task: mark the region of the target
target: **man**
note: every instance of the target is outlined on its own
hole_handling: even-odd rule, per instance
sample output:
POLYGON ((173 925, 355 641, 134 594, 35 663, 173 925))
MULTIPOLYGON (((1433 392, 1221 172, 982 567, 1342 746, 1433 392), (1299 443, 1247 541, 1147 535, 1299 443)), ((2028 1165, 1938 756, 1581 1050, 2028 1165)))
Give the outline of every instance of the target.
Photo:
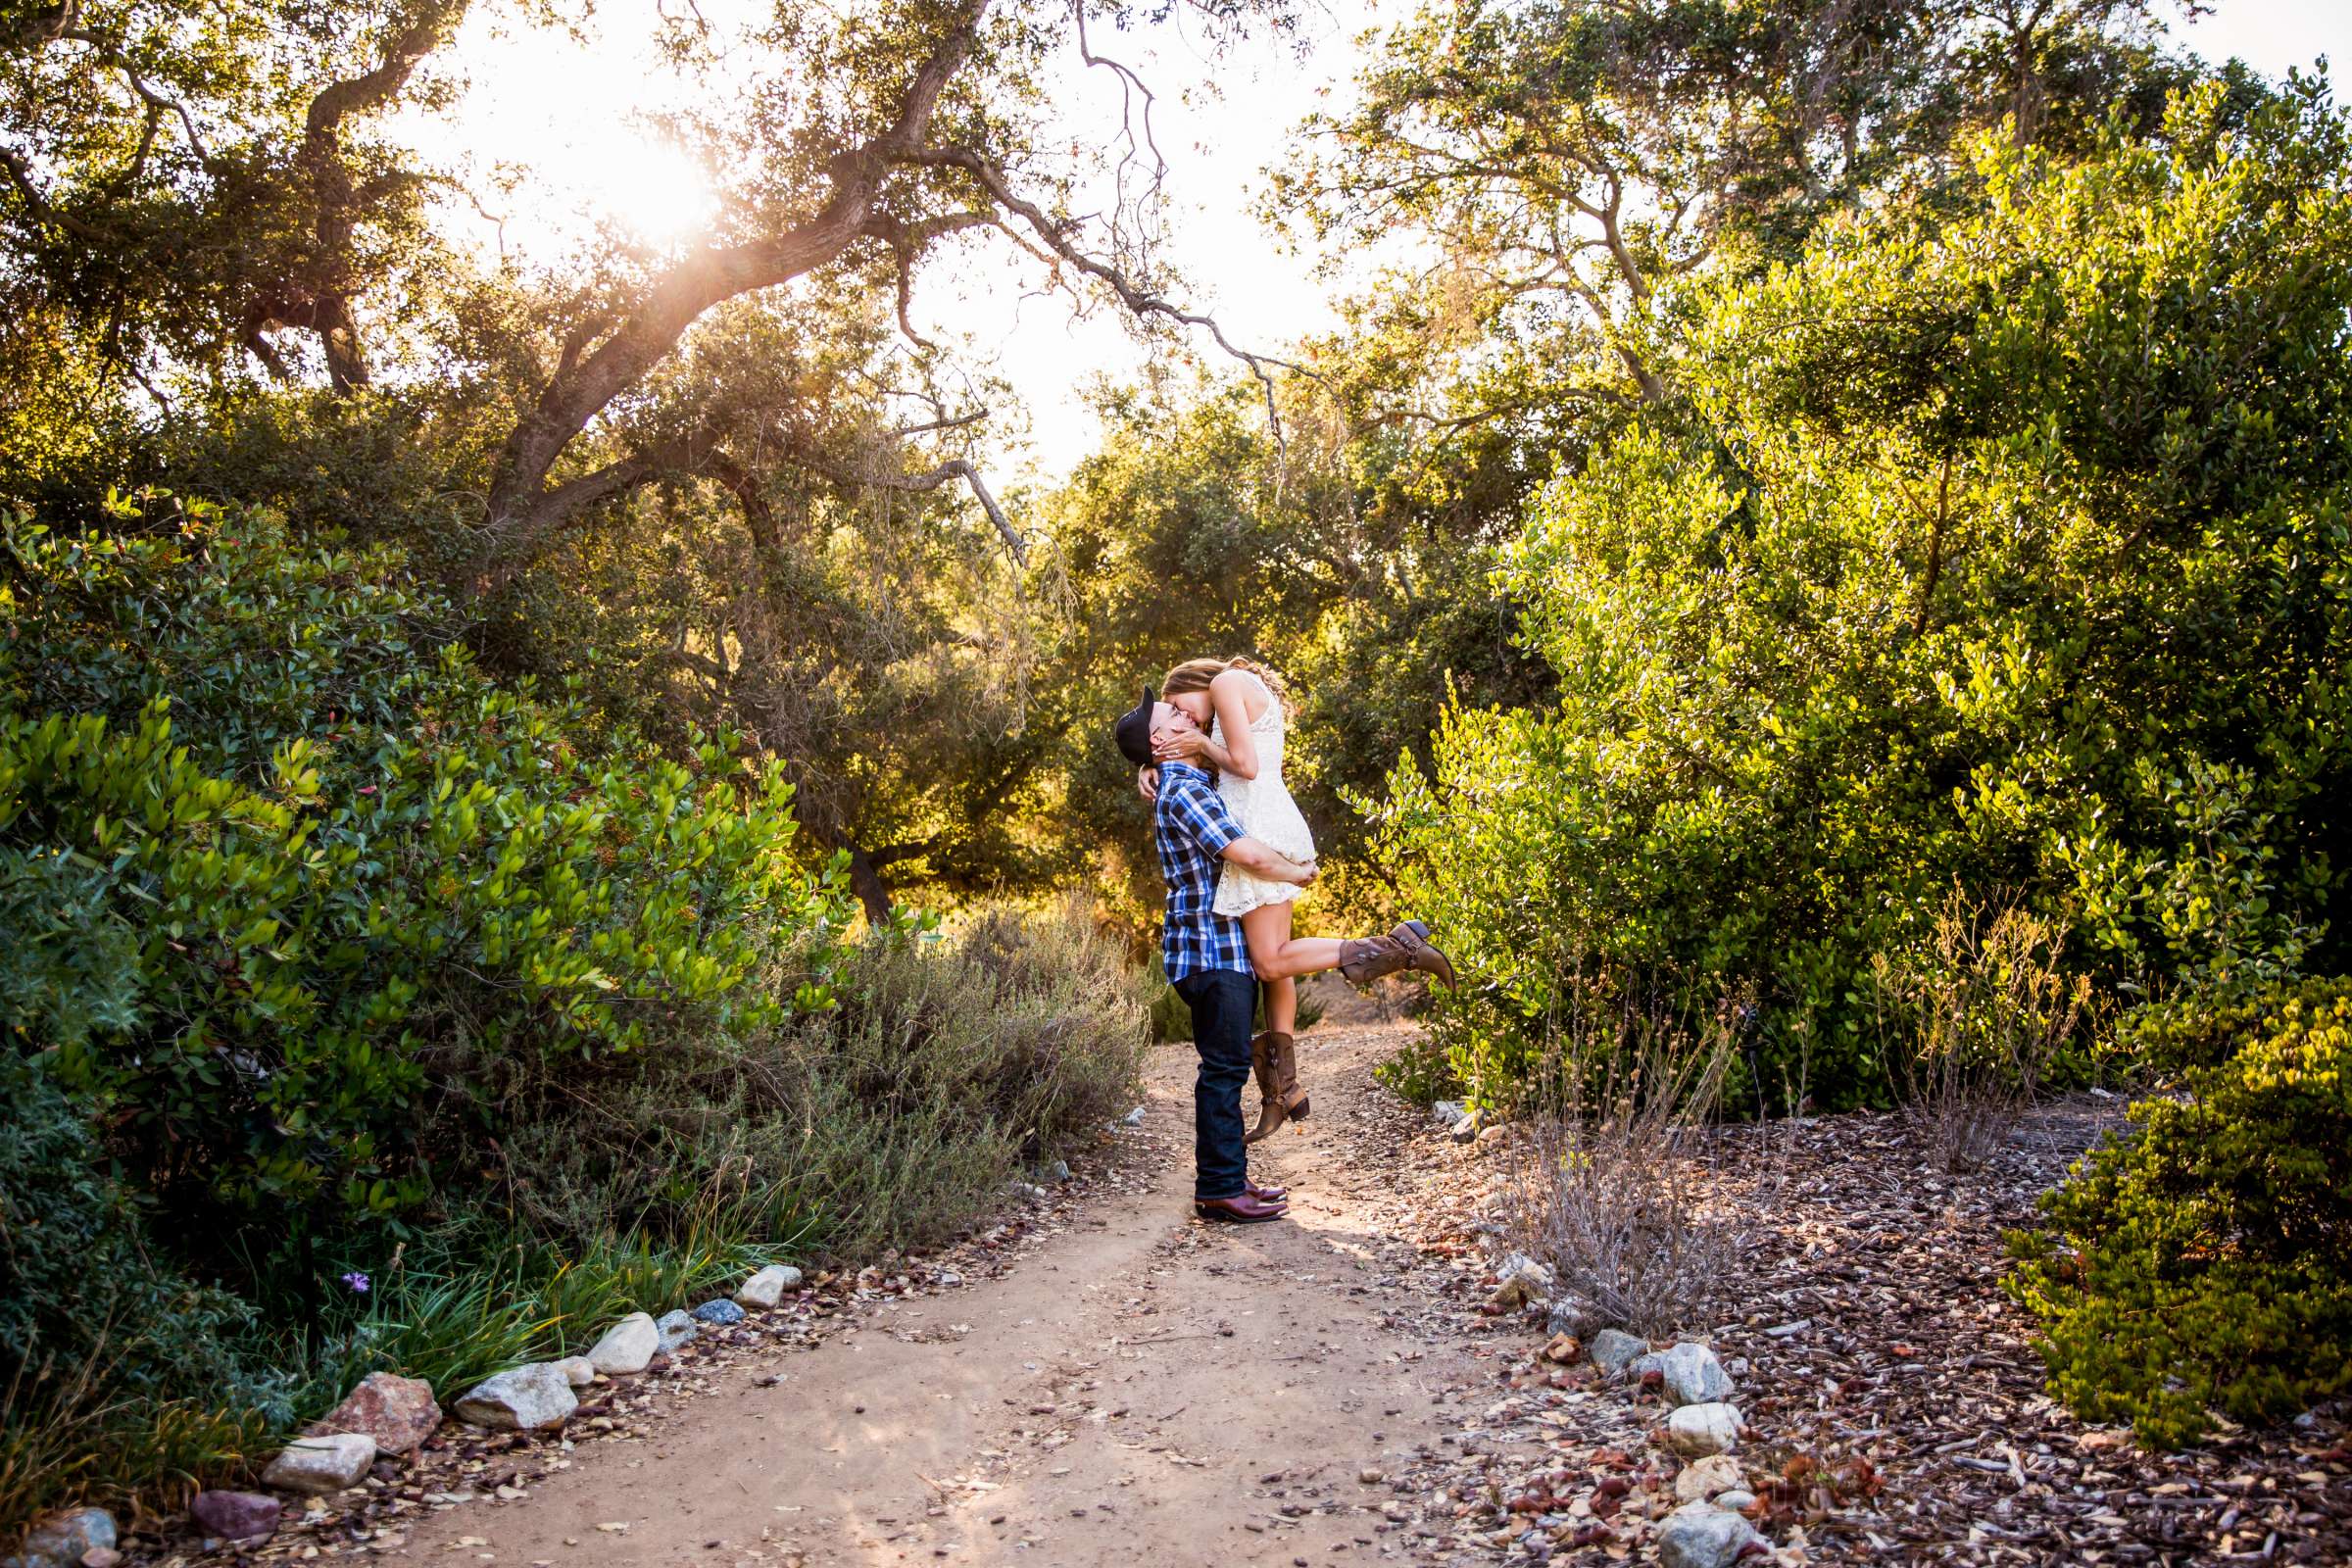
MULTIPOLYGON (((1167 978, 1190 1009, 1200 1065, 1196 1081, 1196 1211, 1205 1219, 1250 1223, 1279 1220, 1287 1210, 1285 1190, 1257 1185, 1249 1180, 1240 1089, 1251 1073, 1257 984, 1240 920, 1213 912, 1213 899, 1222 861, 1231 860, 1260 876, 1303 886, 1314 881, 1315 868, 1295 863, 1241 830, 1203 769, 1188 761, 1160 761, 1153 805, 1155 843, 1165 887, 1162 952, 1167 978)), ((1357 985, 1409 967, 1451 979, 1451 969, 1418 922, 1407 922, 1386 936, 1336 943, 1329 963, 1357 985)), ((1147 688, 1139 705, 1116 722, 1113 738, 1122 754, 1139 768, 1152 764, 1154 746, 1173 733, 1198 726, 1181 710, 1155 700, 1147 688)))

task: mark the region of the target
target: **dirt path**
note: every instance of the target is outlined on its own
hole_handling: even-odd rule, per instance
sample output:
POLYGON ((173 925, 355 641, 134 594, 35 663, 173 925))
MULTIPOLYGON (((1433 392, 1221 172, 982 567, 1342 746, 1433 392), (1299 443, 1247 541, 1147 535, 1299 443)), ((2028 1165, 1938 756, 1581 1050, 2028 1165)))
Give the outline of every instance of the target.
POLYGON ((878 1309, 810 1351, 768 1350, 724 1369, 717 1387, 641 1444, 592 1446, 520 1497, 435 1511, 388 1555, 444 1563, 598 1565, 956 1562, 1086 1565, 1329 1562, 1410 1555, 1382 1509, 1398 1507, 1381 1477, 1449 1430, 1444 1396, 1474 1381, 1470 1348, 1415 1329, 1396 1269, 1406 1243, 1383 1223, 1396 1209, 1396 1182, 1355 1151, 1378 1143, 1348 1135, 1382 1111, 1369 1070, 1398 1043, 1393 1025, 1320 1030, 1308 1040, 1316 1114, 1303 1133, 1271 1139, 1252 1175, 1292 1186, 1291 1221, 1259 1227, 1205 1227, 1189 1216, 1191 1048, 1154 1054, 1144 1133, 1132 1140, 1125 1176, 1004 1276, 878 1309))

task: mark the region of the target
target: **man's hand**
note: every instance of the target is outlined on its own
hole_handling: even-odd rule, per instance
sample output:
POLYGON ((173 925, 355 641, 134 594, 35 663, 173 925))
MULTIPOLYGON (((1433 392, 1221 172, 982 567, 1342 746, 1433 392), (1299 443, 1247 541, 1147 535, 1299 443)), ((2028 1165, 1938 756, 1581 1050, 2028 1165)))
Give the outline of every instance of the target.
POLYGON ((1156 765, 1146 765, 1139 768, 1137 776, 1137 785, 1140 796, 1148 804, 1155 804, 1158 792, 1158 771, 1156 765))
POLYGON ((1310 885, 1318 875, 1315 866, 1292 861, 1258 840, 1246 836, 1230 842, 1221 853, 1222 858, 1256 875, 1272 880, 1302 886, 1310 885))

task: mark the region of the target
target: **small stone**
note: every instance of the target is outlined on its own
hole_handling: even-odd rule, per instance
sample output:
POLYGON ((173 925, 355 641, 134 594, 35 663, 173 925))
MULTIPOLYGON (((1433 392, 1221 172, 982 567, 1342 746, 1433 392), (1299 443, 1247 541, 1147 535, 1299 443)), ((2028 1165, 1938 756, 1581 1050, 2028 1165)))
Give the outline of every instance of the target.
POLYGON ((673 1351, 695 1339, 702 1328, 685 1310, 672 1310, 657 1320, 660 1349, 664 1352, 673 1351))
POLYGON ((1657 1559, 1663 1568, 1729 1568, 1751 1544, 1762 1540, 1741 1516, 1701 1502, 1675 1511, 1665 1520, 1658 1537, 1657 1559))
POLYGON ((1448 1134, 1449 1140, 1458 1145, 1467 1145, 1477 1141, 1483 1130, 1482 1119, 1478 1113, 1472 1112, 1465 1115, 1451 1126, 1448 1134))
POLYGON ((125 1559, 120 1551, 108 1546, 95 1546, 84 1552, 76 1561, 80 1568, 119 1568, 125 1559))
POLYGON ((399 1455, 414 1451, 439 1427, 444 1416, 427 1382, 377 1371, 366 1376, 339 1406, 307 1428, 306 1435, 364 1434, 374 1439, 378 1454, 399 1455))
POLYGON ((104 1509, 91 1507, 61 1510, 37 1518, 24 1539, 19 1557, 11 1560, 24 1568, 70 1568, 92 1550, 114 1550, 117 1544, 117 1526, 113 1516, 104 1509))
POLYGON ((1681 1406, 1669 1414, 1666 1444, 1676 1452, 1689 1457, 1726 1452, 1736 1446, 1740 1417, 1736 1407, 1723 1401, 1681 1406))
POLYGON ((1591 1346, 1591 1358, 1603 1372, 1614 1373, 1620 1371, 1636 1357, 1644 1354, 1647 1349, 1646 1341, 1620 1330, 1611 1328, 1599 1331, 1592 1339, 1591 1346))
POLYGON ((1384 1473, 1380 1469, 1367 1467, 1359 1471, 1358 1479, 1360 1484, 1367 1485, 1376 1485, 1381 1483, 1386 1479, 1384 1473))
POLYGON ((1663 1391, 1670 1405, 1703 1404, 1723 1400, 1733 1392, 1732 1382, 1712 1350, 1703 1345, 1683 1341, 1663 1352, 1642 1355, 1631 1363, 1627 1375, 1637 1379, 1653 1370, 1660 1372, 1663 1391))
POLYGON ((357 1485, 368 1472, 376 1455, 376 1440, 365 1434, 335 1434, 295 1439, 273 1459, 261 1478, 265 1485, 283 1491, 322 1496, 357 1485))
POLYGON ((534 1363, 503 1372, 481 1382, 456 1402, 452 1413, 466 1423, 491 1429, 532 1431, 562 1426, 579 1404, 567 1377, 553 1363, 534 1363))
POLYGON ((1718 1507, 1730 1511, 1742 1513, 1755 1503, 1755 1494, 1741 1488, 1736 1488, 1717 1494, 1713 1500, 1718 1507))
POLYGON ((1432 1114, 1441 1125, 1448 1129, 1452 1128, 1470 1113, 1461 1102, 1440 1100, 1432 1105, 1432 1114))
POLYGON ((1562 1293, 1554 1296, 1546 1312, 1545 1331, 1553 1335, 1569 1335, 1587 1341, 1603 1325, 1594 1308, 1585 1298, 1572 1293, 1562 1293))
POLYGON ((690 1315, 697 1321, 710 1326, 723 1327, 742 1322, 747 1315, 743 1307, 730 1299, 718 1298, 705 1302, 693 1309, 690 1315))
POLYGON ((1138 1104, 1121 1120, 1126 1127, 1137 1128, 1143 1124, 1146 1114, 1146 1106, 1138 1104))
POLYGON ((1041 1184, 1049 1183, 1057 1184, 1068 1181, 1071 1174, 1067 1161, 1056 1160, 1054 1165, 1042 1173, 1039 1179, 1041 1184))
POLYGON ((764 1309, 776 1306, 785 1292, 800 1289, 803 1279, 802 1271, 789 1265, 770 1264, 750 1275, 734 1294, 733 1300, 743 1307, 764 1309))
POLYGON ((198 1494, 190 1502, 190 1515, 205 1535, 232 1542, 256 1540, 271 1536, 278 1528, 283 1508, 278 1498, 260 1494, 230 1491, 207 1491, 198 1494))
POLYGON ((1719 1453, 1697 1459, 1675 1477, 1675 1493, 1679 1501, 1704 1500, 1717 1494, 1744 1485, 1744 1473, 1737 1460, 1726 1454, 1719 1453))
POLYGON ((586 1354, 596 1372, 606 1375, 624 1375, 642 1372, 661 1348, 661 1336, 652 1317, 643 1311, 624 1316, 609 1330, 586 1354))
POLYGON ((564 1375, 567 1384, 575 1389, 591 1386, 598 1374, 594 1361, 587 1355, 576 1355, 560 1359, 551 1364, 564 1375))
POLYGON ((1562 1332, 1555 1335, 1542 1352, 1544 1358, 1560 1365, 1574 1364, 1582 1352, 1582 1344, 1574 1334, 1562 1332))
POLYGON ((1505 1257, 1497 1270, 1498 1284, 1490 1300, 1490 1305, 1501 1310, 1508 1310, 1542 1298, 1554 1283, 1550 1269, 1520 1252, 1512 1252, 1505 1257))

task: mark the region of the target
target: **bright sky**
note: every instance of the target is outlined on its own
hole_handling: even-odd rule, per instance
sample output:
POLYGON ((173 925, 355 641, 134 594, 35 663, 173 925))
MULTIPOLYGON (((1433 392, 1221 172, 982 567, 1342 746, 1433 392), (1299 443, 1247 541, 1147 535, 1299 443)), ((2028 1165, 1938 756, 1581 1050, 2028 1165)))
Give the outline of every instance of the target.
MULTIPOLYGON (((1266 162, 1278 156, 1291 126, 1333 95, 1344 97, 1358 63, 1357 35, 1407 14, 1415 0, 1308 0, 1301 59, 1297 45, 1257 40, 1214 60, 1181 26, 1090 32, 1096 50, 1135 66, 1158 92, 1157 137, 1168 162, 1170 252, 1190 281, 1186 303, 1212 311, 1236 343, 1270 352, 1335 321, 1312 257, 1293 253, 1251 216, 1266 162)), ((646 69, 654 0, 605 0, 583 40, 476 9, 457 51, 473 85, 445 120, 414 132, 436 151, 478 149, 528 168, 527 184, 511 195, 483 194, 484 205, 512 213, 506 240, 522 246, 585 227, 584 213, 619 218, 652 238, 688 236, 708 207, 708 192, 691 161, 651 134, 643 115, 661 111, 667 74, 646 69)), ((1094 377, 1132 378, 1146 359, 1111 307, 1075 319, 1065 299, 1021 296, 1013 263, 955 279, 933 277, 917 300, 917 326, 965 334, 967 347, 1011 383, 1025 418, 1026 444, 1005 426, 1000 477, 1061 475, 1095 445, 1096 426, 1084 394, 1094 377)), ((2338 81, 2352 69, 2352 5, 2336 0, 2222 0, 2215 14, 2175 29, 2207 59, 2237 57, 2270 75, 2327 54, 2338 81)), ((1109 72, 1086 72, 1074 61, 1054 96, 1071 136, 1100 141, 1116 128, 1121 94, 1109 72)), ((713 18, 758 0, 705 0, 713 18)), ((490 166, 477 159, 476 184, 487 193, 490 166)))

